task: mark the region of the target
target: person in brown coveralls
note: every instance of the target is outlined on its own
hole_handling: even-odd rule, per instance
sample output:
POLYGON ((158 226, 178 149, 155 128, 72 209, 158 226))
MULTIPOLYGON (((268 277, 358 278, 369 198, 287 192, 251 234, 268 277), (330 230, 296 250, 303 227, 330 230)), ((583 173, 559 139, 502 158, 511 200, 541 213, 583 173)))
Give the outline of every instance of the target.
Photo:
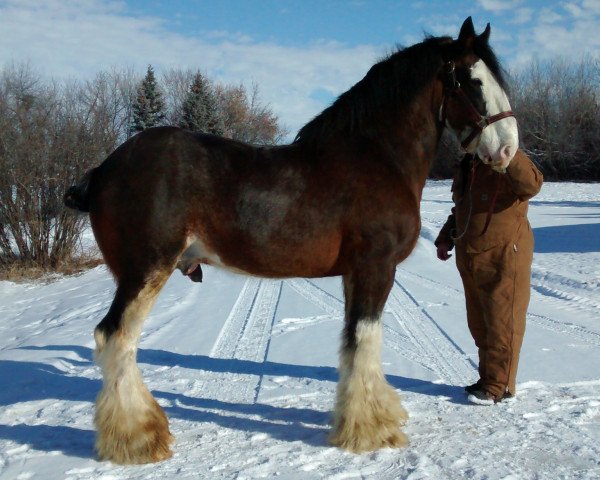
POLYGON ((464 156, 452 186, 453 201, 455 206, 435 241, 438 258, 445 261, 452 256, 448 252, 456 246, 456 263, 463 282, 465 294, 468 326, 478 349, 480 378, 476 383, 465 388, 472 403, 492 404, 515 395, 517 366, 525 328, 526 313, 530 297, 530 280, 534 241, 530 225, 527 218, 528 200, 540 191, 543 181, 543 175, 522 151, 518 150, 505 172, 497 171, 470 154, 464 156))

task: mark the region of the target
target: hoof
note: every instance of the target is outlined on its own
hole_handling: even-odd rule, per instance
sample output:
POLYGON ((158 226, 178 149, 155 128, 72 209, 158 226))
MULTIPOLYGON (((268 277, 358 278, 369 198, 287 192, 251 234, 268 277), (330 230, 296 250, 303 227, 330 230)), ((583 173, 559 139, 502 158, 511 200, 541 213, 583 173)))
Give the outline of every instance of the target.
POLYGON ((365 390, 354 391, 352 396, 342 388, 343 393, 338 399, 333 428, 329 438, 331 444, 356 453, 372 451, 383 448, 397 448, 406 446, 408 442, 406 435, 401 431, 400 427, 405 424, 408 417, 406 410, 402 407, 399 397, 393 388, 386 383, 381 383, 375 391, 365 395, 365 390))
POLYGON ((377 419, 373 419, 366 421, 355 419, 342 418, 334 426, 329 438, 330 444, 355 453, 369 452, 384 448, 400 448, 408 445, 408 438, 400 429, 401 420, 398 419, 394 420, 391 419, 384 421, 377 419))
POLYGON ((153 463, 165 460, 173 456, 170 446, 174 439, 169 430, 167 417, 155 401, 154 409, 146 412, 143 419, 135 419, 139 414, 133 413, 131 418, 119 411, 120 415, 108 415, 99 408, 96 413, 95 422, 98 430, 96 444, 96 450, 101 460, 107 460, 119 464, 138 464, 153 463))

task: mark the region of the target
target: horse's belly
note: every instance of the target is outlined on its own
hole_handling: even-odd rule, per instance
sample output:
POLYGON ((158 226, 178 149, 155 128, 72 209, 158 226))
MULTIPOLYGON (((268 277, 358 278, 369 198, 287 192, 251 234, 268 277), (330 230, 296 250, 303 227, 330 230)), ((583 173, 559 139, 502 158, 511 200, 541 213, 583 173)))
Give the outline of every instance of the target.
POLYGON ((218 241, 209 247, 209 242, 196 238, 190 242, 182 258, 186 257, 187 252, 194 251, 192 257, 197 258, 198 262, 226 269, 239 273, 275 278, 296 277, 320 277, 335 274, 335 266, 338 260, 341 242, 338 235, 331 235, 308 239, 288 239, 276 236, 266 241, 258 242, 254 239, 243 236, 237 236, 234 241, 230 238, 218 241))
POLYGON ((242 269, 238 268, 234 265, 224 261, 216 250, 207 246, 207 243, 201 239, 195 236, 188 238, 185 249, 178 262, 178 266, 185 274, 193 265, 200 264, 204 264, 226 269, 239 273, 249 273, 242 269))

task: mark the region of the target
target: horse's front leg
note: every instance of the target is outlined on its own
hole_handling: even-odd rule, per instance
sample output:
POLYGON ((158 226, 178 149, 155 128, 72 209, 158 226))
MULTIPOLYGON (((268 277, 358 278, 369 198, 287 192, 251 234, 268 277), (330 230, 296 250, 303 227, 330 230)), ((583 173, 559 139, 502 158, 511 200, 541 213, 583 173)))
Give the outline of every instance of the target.
POLYGON ((339 381, 338 385, 333 428, 330 438, 331 444, 356 452, 371 451, 384 447, 398 447, 407 445, 407 439, 399 427, 407 420, 407 414, 401 405, 399 396, 387 382, 383 374, 381 362, 382 330, 382 311, 393 282, 395 265, 377 266, 370 265, 344 276, 344 289, 346 305, 345 323, 340 354, 339 381))

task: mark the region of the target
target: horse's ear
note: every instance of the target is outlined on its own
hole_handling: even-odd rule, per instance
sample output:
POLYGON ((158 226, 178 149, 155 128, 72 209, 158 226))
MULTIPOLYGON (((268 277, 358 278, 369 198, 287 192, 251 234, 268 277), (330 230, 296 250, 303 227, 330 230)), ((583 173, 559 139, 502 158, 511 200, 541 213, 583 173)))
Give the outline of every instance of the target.
POLYGON ((469 49, 472 45, 476 36, 473 23, 471 15, 463 23, 459 34, 458 41, 461 45, 469 49))
POLYGON ((487 44, 489 40, 491 31, 490 23, 487 23, 486 27, 484 31, 478 38, 482 41, 487 44))

